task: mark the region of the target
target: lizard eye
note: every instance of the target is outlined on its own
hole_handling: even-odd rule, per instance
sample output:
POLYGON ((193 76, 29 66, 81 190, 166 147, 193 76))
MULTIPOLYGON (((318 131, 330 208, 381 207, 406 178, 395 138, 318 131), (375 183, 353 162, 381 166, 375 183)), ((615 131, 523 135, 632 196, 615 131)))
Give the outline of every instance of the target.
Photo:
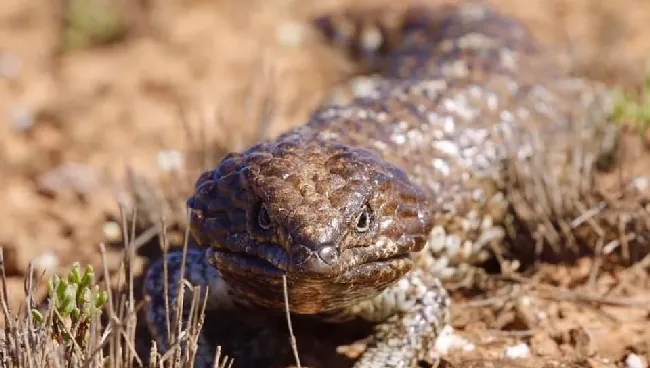
POLYGON ((356 228, 357 232, 363 233, 369 230, 372 222, 372 214, 369 207, 366 205, 358 216, 356 220, 356 228))
POLYGON ((257 215, 258 224, 262 229, 267 230, 271 227, 271 220, 267 209, 265 205, 261 204, 258 211, 258 217, 257 215))

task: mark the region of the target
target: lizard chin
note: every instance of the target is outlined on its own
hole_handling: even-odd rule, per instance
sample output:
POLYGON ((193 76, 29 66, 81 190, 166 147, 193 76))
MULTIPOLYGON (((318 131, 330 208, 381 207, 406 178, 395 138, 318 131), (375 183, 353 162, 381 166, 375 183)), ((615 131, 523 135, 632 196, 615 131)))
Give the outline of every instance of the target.
POLYGON ((395 282, 413 268, 413 262, 409 254, 401 254, 391 257, 367 261, 342 270, 335 275, 327 277, 307 277, 303 274, 297 274, 287 270, 287 262, 277 262, 282 258, 272 257, 263 257, 247 252, 241 252, 218 248, 211 248, 207 253, 211 263, 216 267, 233 294, 237 294, 239 300, 244 300, 249 306, 281 310, 285 309, 284 298, 284 289, 282 275, 286 276, 290 310, 299 314, 314 314, 330 312, 345 307, 353 305, 376 295, 395 282))

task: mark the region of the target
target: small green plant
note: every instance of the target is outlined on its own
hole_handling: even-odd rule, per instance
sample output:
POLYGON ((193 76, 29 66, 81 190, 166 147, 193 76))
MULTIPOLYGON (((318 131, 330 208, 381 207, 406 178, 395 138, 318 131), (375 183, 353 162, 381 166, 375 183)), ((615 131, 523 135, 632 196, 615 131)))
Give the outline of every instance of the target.
POLYGON ((68 50, 79 49, 91 46, 105 44, 121 39, 127 32, 124 16, 114 2, 103 0, 67 0, 67 9, 61 42, 64 50, 68 50))
MULTIPOLYGON (((87 265, 82 274, 79 263, 75 263, 66 279, 55 275, 48 280, 48 298, 50 305, 52 323, 45 324, 49 329, 50 337, 60 345, 64 345, 66 357, 71 357, 75 349, 79 348, 84 352, 88 342, 89 329, 92 319, 100 316, 104 305, 109 297, 105 290, 100 290, 99 286, 95 284, 93 266, 87 265)), ((32 309, 32 316, 36 323, 41 324, 45 323, 46 317, 36 309, 32 309)))
POLYGON ((614 114, 616 121, 623 123, 629 123, 633 125, 642 136, 646 135, 650 126, 650 62, 647 67, 643 84, 639 93, 633 92, 618 91, 618 96, 615 107, 614 114))

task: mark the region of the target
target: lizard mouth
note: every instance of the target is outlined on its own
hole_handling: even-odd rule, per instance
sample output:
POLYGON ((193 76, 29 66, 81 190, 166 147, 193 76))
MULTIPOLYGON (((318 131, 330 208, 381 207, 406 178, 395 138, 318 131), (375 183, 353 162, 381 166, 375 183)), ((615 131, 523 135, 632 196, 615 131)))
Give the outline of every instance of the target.
POLYGON ((409 253, 378 258, 376 250, 371 247, 350 249, 341 261, 337 271, 327 274, 306 274, 299 271, 292 271, 288 254, 276 244, 251 244, 239 249, 231 244, 226 247, 222 242, 219 247, 208 248, 207 255, 211 264, 216 267, 220 275, 229 286, 231 291, 236 298, 254 306, 279 310, 286 307, 285 295, 288 295, 291 311, 300 314, 313 314, 331 311, 353 305, 376 295, 412 269, 413 262, 409 253), (283 276, 287 278, 287 288, 284 287, 283 276))
POLYGON ((208 255, 216 264, 218 269, 239 270, 239 272, 247 272, 253 274, 263 274, 277 276, 286 275, 289 258, 285 251, 277 246, 271 244, 267 244, 260 246, 259 244, 255 246, 255 253, 244 250, 233 250, 225 248, 212 248, 208 250, 208 255))
MULTIPOLYGON (((249 249, 240 250, 213 247, 208 250, 208 255, 215 263, 218 269, 241 274, 256 275, 268 275, 280 277, 284 275, 289 276, 289 257, 283 248, 273 244, 257 244, 249 249)), ((403 253, 384 258, 353 257, 352 260, 362 260, 341 263, 341 268, 332 281, 344 283, 356 282, 379 275, 387 275, 395 273, 404 273, 401 271, 410 269, 412 265, 410 253, 403 253)), ((369 248, 357 248, 362 251, 369 248)))

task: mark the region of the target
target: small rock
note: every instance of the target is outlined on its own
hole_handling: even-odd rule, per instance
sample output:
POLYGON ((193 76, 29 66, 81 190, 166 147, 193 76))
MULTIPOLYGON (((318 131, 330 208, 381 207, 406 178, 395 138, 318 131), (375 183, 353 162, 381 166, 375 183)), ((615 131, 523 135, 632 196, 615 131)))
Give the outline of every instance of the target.
POLYGON ((122 234, 121 227, 118 223, 113 221, 103 223, 103 231, 105 239, 110 242, 116 242, 122 240, 122 234))
POLYGON ((11 111, 11 117, 12 127, 15 131, 20 132, 25 132, 29 130, 33 127, 35 121, 33 112, 25 108, 18 107, 11 111))
POLYGON ((375 27, 365 29, 361 35, 361 42, 362 46, 368 54, 373 54, 377 52, 384 43, 384 38, 380 29, 375 27))
POLYGON ((305 37, 305 26, 298 22, 294 21, 286 22, 278 27, 276 33, 276 38, 279 45, 285 47, 298 47, 303 44, 305 37))
POLYGON ((48 251, 39 255, 33 259, 33 265, 35 270, 40 271, 49 271, 51 272, 57 269, 59 265, 59 259, 54 252, 48 251))
POLYGON ((517 323, 522 325, 526 329, 532 329, 535 325, 539 323, 537 316, 538 315, 536 306, 534 305, 531 296, 525 295, 518 299, 515 305, 515 314, 517 323))
POLYGON ((163 171, 167 172, 179 169, 182 167, 183 162, 184 158, 182 153, 177 150, 163 150, 158 152, 157 159, 157 163, 159 168, 163 171))
POLYGON ((67 190, 72 190, 76 193, 82 195, 89 195, 95 190, 99 182, 96 172, 87 165, 72 163, 66 163, 43 174, 38 179, 37 184, 42 192, 55 196, 67 190))
POLYGON ((647 368, 647 363, 643 361, 643 359, 637 355, 633 353, 632 353, 627 356, 625 363, 626 368, 647 368))
POLYGON ((632 188, 639 192, 644 192, 649 189, 648 188, 650 185, 650 177, 644 176, 638 176, 640 177, 635 177, 630 184, 632 188))
POLYGON ((525 358, 529 356, 530 354, 530 349, 528 345, 524 343, 520 343, 522 344, 514 345, 516 346, 507 347, 504 352, 504 356, 507 358, 513 359, 520 358, 525 358))
POLYGON ((471 343, 466 339, 460 336, 455 334, 453 327, 448 325, 444 327, 436 341, 435 345, 435 349, 438 354, 442 355, 446 355, 453 349, 459 349, 465 351, 471 351, 475 349, 475 345, 471 343))
POLYGON ((377 93, 377 82, 375 78, 363 76, 359 76, 351 79, 349 83, 354 96, 359 97, 371 97, 377 93))

